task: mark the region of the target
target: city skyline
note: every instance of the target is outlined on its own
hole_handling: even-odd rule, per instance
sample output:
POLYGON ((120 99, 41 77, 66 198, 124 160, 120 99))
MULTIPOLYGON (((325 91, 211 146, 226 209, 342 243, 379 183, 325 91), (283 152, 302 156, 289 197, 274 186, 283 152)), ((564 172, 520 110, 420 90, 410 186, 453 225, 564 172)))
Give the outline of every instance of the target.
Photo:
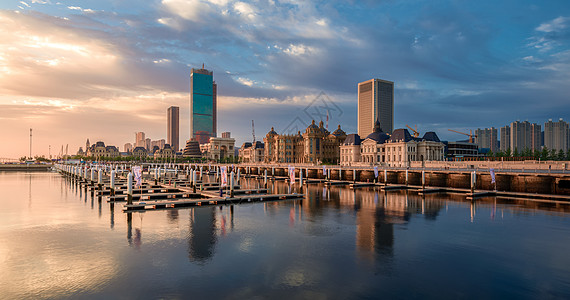
MULTIPOLYGON (((0 131, 0 138, 8 143, 0 144, 0 157, 18 158, 29 153, 29 128, 34 132, 33 155, 47 155, 51 144, 51 155, 67 144, 71 152, 84 145, 86 137, 119 146, 132 140, 132 132, 143 131, 150 136, 164 138, 164 108, 180 106, 180 137, 183 142, 190 137, 188 103, 190 69, 203 65, 215 72, 218 85, 218 132, 231 131, 238 144, 251 140, 251 120, 255 119, 257 131, 266 132, 273 126, 281 134, 293 119, 300 117, 306 126, 310 121, 303 110, 323 92, 343 111, 342 116, 332 115, 329 122, 341 125, 347 133, 357 133, 357 83, 372 78, 385 78, 395 82, 394 128, 417 125, 420 131, 436 131, 442 140, 460 140, 461 136, 447 132, 448 128, 464 131, 479 128, 502 127, 514 120, 525 120, 542 125, 549 119, 570 120, 568 108, 570 51, 568 36, 570 32, 570 6, 566 1, 499 3, 484 0, 474 3, 416 1, 358 2, 348 6, 343 2, 320 3, 266 2, 163 0, 132 7, 131 3, 77 1, 66 4, 26 0, 0 3, 0 78, 0 127, 11 129, 0 131)), ((312 117, 321 121, 322 112, 312 117)))

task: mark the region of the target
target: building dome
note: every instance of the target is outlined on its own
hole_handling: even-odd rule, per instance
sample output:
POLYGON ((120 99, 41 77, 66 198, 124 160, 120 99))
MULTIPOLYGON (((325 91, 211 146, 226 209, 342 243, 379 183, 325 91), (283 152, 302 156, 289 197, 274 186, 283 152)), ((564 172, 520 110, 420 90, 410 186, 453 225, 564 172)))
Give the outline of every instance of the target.
POLYGON ((381 144, 386 142, 390 137, 388 134, 384 133, 380 127, 380 124, 378 120, 377 120, 375 124, 373 132, 366 137, 366 139, 371 139, 377 142, 377 144, 381 144))
POLYGON ((342 130, 340 125, 338 125, 338 128, 331 134, 337 137, 341 136, 345 136, 347 134, 342 130))
POLYGON ((267 133, 267 136, 276 135, 278 135, 276 131, 275 132, 274 127, 270 128, 272 129, 267 133))

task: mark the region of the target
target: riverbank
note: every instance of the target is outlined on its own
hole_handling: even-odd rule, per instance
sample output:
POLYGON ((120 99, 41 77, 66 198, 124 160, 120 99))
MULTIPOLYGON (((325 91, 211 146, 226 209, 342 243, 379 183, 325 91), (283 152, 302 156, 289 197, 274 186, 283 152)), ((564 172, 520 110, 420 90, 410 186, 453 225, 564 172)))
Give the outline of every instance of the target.
POLYGON ((0 164, 0 171, 48 171, 49 169, 52 165, 50 164, 0 164))

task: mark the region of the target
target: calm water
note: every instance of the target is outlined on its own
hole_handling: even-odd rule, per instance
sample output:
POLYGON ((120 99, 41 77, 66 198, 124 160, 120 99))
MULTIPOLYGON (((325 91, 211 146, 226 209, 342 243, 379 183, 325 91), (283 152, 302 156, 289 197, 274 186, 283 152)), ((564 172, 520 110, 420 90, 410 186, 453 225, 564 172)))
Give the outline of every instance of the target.
MULTIPOLYGON (((311 186, 305 199, 300 201, 246 204, 232 206, 155 211, 126 215, 119 204, 114 206, 87 195, 73 183, 55 173, 0 173, 0 299, 34 298, 128 298, 261 299, 442 298, 507 299, 570 298, 570 207, 490 199, 481 201, 474 206, 460 197, 430 196, 423 199, 412 193, 382 193, 372 189, 352 190, 336 187, 326 189, 317 185, 311 186)), ((276 189, 284 192, 288 187, 278 182, 276 189)), ((243 186, 256 186, 253 181, 243 182, 243 186)))

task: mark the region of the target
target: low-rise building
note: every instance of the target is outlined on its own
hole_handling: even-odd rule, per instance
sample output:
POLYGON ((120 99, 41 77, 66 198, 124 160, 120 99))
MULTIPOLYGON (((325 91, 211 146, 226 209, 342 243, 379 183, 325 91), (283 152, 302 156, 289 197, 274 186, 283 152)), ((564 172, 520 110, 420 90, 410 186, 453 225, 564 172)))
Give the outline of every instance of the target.
POLYGON ((407 129, 395 129, 391 136, 381 130, 379 122, 376 122, 373 132, 363 140, 356 134, 350 134, 340 147, 341 165, 347 166, 354 165, 374 165, 394 167, 408 167, 412 161, 439 161, 444 160, 444 145, 434 132, 428 132, 421 138, 415 138, 411 136, 407 129))
POLYGON ((245 163, 262 163, 264 160, 264 145, 261 141, 256 141, 254 146, 249 142, 244 143, 239 150, 239 154, 240 162, 245 163))
POLYGON ((100 141, 98 141, 98 142, 90 146, 85 153, 86 156, 96 158, 94 159, 105 158, 112 158, 119 157, 120 155, 118 148, 114 146, 106 146, 104 142, 100 141))
POLYGON ((132 155, 135 157, 140 157, 138 158, 146 157, 148 156, 148 152, 145 147, 142 147, 138 146, 140 147, 135 147, 132 152, 132 155))
POLYGON ((157 159, 166 159, 173 158, 176 156, 176 152, 171 148, 170 144, 165 144, 163 148, 161 149, 156 150, 154 153, 154 158, 157 159))
POLYGON ((268 133, 264 139, 265 144, 264 151, 264 161, 267 163, 310 163, 314 164, 325 163, 338 163, 340 156, 340 152, 339 147, 346 138, 346 133, 339 127, 331 134, 324 126, 321 120, 318 127, 313 119, 312 123, 306 129, 304 133, 299 132, 295 134, 278 135, 273 128, 268 133))
POLYGON ((200 145, 200 149, 202 153, 202 157, 212 160, 217 161, 223 159, 233 159, 235 156, 235 152, 234 148, 235 144, 235 138, 228 138, 210 137, 208 143, 202 144, 200 145))

